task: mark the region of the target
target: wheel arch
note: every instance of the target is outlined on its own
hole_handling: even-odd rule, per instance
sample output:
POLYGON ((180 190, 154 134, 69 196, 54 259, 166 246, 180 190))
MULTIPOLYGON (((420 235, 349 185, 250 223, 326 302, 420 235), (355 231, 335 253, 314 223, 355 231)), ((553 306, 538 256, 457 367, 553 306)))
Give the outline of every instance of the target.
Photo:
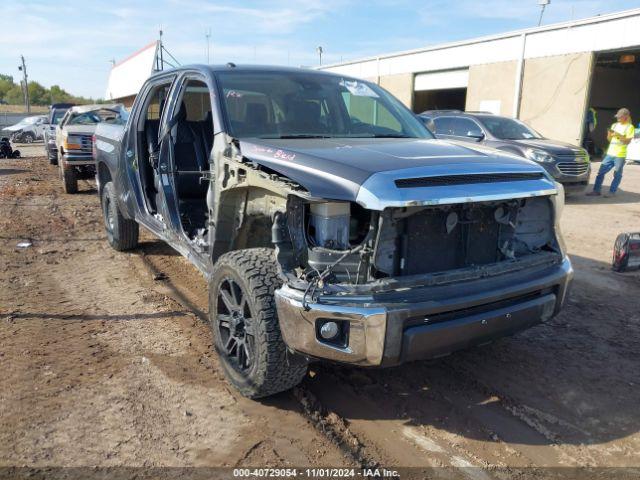
POLYGON ((110 181, 113 181, 113 176, 110 170, 107 165, 103 162, 98 162, 96 169, 96 177, 98 190, 98 194, 102 196, 102 191, 105 184, 110 181))

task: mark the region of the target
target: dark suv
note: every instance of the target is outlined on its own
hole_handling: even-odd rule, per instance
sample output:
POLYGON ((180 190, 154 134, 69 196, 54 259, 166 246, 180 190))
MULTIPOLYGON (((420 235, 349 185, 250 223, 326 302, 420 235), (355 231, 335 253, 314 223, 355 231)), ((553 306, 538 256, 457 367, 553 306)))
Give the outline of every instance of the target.
POLYGON ((512 118, 481 112, 464 112, 453 110, 441 110, 437 111, 426 111, 419 115, 425 124, 438 138, 450 140, 460 140, 484 145, 523 156, 540 164, 553 176, 556 181, 562 183, 568 193, 580 193, 588 186, 590 171, 590 160, 586 149, 563 142, 545 138, 521 121, 512 118))

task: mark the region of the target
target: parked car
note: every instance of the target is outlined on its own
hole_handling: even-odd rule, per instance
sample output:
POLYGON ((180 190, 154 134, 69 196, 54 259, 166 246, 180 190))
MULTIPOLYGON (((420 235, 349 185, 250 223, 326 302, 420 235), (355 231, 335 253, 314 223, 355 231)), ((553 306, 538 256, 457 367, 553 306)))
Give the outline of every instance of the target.
POLYGON ((512 118, 481 112, 464 112, 452 110, 453 111, 426 111, 419 115, 426 125, 438 138, 461 141, 484 145, 525 157, 538 163, 546 169, 556 181, 562 183, 567 193, 579 193, 584 191, 588 185, 590 173, 590 159, 586 149, 563 142, 545 138, 523 122, 512 118))
POLYGON ((263 397, 293 387, 304 377, 309 361, 326 360, 361 366, 387 366, 443 355, 512 334, 552 318, 563 306, 572 271, 558 226, 563 204, 562 188, 538 164, 514 155, 476 146, 437 141, 408 109, 376 84, 326 72, 274 67, 192 66, 156 73, 141 87, 126 125, 99 124, 96 130, 97 179, 108 243, 117 251, 136 248, 140 224, 176 249, 200 270, 209 281, 209 316, 214 345, 229 380, 246 397, 263 397))
POLYGON ((45 126, 44 125, 43 136, 45 148, 50 164, 54 165, 58 165, 58 151, 56 145, 56 127, 68 109, 75 105, 71 103, 57 103, 50 106, 45 126))
POLYGON ((640 124, 636 128, 634 137, 627 147, 627 155, 626 157, 627 161, 631 161, 635 163, 640 163, 640 124))
POLYGON ((15 143, 24 143, 29 144, 35 141, 43 138, 43 131, 46 118, 47 117, 39 115, 37 116, 33 116, 27 117, 12 126, 6 127, 2 130, 10 134, 10 140, 15 143))
POLYGON ((101 122, 109 122, 116 123, 126 121, 128 113, 121 104, 99 104, 97 105, 89 105, 75 106, 68 109, 56 127, 56 145, 63 188, 66 193, 76 193, 78 189, 78 179, 94 177, 95 173, 95 162, 93 156, 93 136, 97 124, 101 122))

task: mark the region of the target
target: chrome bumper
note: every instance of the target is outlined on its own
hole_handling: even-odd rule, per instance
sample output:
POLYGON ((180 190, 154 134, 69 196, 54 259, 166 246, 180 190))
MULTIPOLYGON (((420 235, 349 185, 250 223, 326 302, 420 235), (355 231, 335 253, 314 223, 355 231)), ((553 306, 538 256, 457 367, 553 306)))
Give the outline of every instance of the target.
POLYGON ((62 157, 62 164, 65 165, 75 166, 90 165, 95 165, 95 161, 92 155, 80 154, 70 154, 66 153, 62 157))
POLYGON ((320 297, 317 302, 303 306, 303 293, 285 285, 274 292, 282 335, 287 346, 297 352, 311 357, 364 366, 391 366, 407 361, 436 357, 518 332, 553 317, 560 309, 565 300, 573 272, 569 259, 537 273, 521 272, 496 279, 462 283, 443 287, 422 287, 424 294, 418 301, 395 301, 383 304, 377 303, 370 297, 320 297), (317 321, 328 320, 349 322, 348 342, 343 346, 332 345, 319 339, 317 321), (436 317, 447 319, 430 323, 436 317))

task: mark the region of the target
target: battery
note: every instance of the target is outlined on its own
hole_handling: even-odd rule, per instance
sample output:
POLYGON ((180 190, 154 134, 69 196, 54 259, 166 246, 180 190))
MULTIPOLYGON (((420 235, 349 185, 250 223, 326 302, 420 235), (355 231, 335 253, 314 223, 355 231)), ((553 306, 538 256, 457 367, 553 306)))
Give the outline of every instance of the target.
POLYGON ((614 248, 612 266, 613 270, 620 272, 630 269, 640 267, 640 232, 635 233, 623 233, 619 234, 615 241, 614 248))

